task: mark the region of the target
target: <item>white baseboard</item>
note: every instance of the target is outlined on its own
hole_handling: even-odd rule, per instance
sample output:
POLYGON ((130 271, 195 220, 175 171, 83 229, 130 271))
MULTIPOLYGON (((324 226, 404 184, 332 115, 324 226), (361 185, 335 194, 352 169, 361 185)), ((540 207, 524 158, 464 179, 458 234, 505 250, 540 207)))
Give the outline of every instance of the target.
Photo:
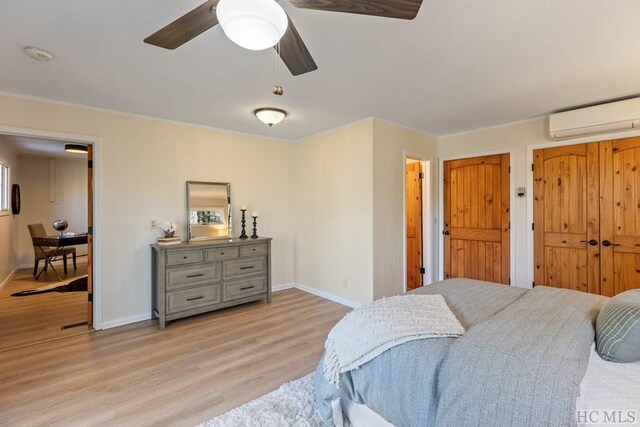
POLYGON ((148 320, 152 318, 151 313, 145 313, 139 314, 134 316, 102 322, 102 329, 108 329, 126 325, 128 324, 135 323, 148 320))
POLYGON ((17 268, 8 274, 8 275, 0 284, 0 289, 8 282, 9 282, 18 269, 17 268))
POLYGON ((296 284, 292 282, 290 283, 286 283, 272 286, 272 292, 276 292, 288 289, 296 288, 296 284))
POLYGON ((284 284, 278 285, 272 287, 273 292, 294 288, 323 298, 340 304, 352 308, 356 308, 361 306, 362 304, 334 294, 301 284, 295 283, 288 283, 284 284))
MULTIPOLYGON (((356 308, 362 305, 362 304, 334 294, 304 285, 295 283, 286 283, 284 284, 276 285, 272 286, 272 292, 276 292, 294 288, 323 298, 346 306, 352 308, 356 308)), ((148 320, 152 318, 151 313, 145 313, 129 317, 108 321, 104 321, 102 324, 102 329, 108 329, 148 320)))

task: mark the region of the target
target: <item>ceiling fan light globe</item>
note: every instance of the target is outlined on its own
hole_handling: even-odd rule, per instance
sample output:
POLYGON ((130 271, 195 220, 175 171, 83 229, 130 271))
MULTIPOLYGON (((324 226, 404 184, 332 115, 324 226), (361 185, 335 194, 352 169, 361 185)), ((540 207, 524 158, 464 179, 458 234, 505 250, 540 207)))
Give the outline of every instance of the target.
POLYGON ((285 33, 288 25, 288 18, 282 7, 273 0, 220 0, 216 8, 217 18, 224 32, 230 40, 242 47, 251 50, 263 50, 275 46, 285 33))

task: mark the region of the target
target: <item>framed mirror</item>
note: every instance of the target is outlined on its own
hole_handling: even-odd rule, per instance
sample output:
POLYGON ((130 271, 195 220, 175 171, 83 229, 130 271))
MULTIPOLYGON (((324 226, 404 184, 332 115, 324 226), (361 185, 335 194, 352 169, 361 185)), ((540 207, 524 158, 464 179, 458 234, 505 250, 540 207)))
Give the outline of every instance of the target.
POLYGON ((188 240, 191 241, 227 238, 232 237, 232 220, 230 187, 230 183, 219 183, 187 181, 187 210, 188 240))

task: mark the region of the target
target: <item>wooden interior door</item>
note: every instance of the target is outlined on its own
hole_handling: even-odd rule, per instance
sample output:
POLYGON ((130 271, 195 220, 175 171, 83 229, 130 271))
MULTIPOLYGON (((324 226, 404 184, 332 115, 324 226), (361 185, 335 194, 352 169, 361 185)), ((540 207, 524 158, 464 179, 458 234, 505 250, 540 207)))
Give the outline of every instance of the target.
POLYGON ((599 160, 598 143, 592 143, 543 149, 534 151, 534 284, 564 288, 600 294, 599 237, 599 160))
POLYGON ((510 285, 510 199, 509 154, 495 155, 449 161, 444 163, 444 256, 445 278, 461 277, 488 281, 510 285))
POLYGON ((601 215, 600 226, 601 248, 602 294, 606 296, 612 296, 630 289, 640 288, 640 137, 600 142, 600 176, 602 193, 601 198, 601 215))
POLYGON ((87 238, 88 242, 87 259, 87 286, 88 296, 87 319, 88 326, 93 326, 93 163, 92 146, 88 145, 88 223, 88 234, 87 238))
POLYGON ((407 290, 411 290, 423 286, 423 214, 422 210, 423 204, 422 196, 423 188, 423 174, 421 162, 417 161, 406 165, 406 226, 407 280, 407 290))

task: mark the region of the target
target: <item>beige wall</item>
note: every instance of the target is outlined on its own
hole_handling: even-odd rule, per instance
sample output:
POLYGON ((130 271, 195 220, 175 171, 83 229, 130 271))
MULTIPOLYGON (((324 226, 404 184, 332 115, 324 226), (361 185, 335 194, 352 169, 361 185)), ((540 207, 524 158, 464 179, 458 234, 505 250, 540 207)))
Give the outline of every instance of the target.
MULTIPOLYGON (((17 230, 17 217, 9 213, 5 214, 0 214, 0 285, 2 285, 14 271, 18 247, 17 230)), ((9 166, 9 191, 11 191, 12 184, 16 182, 15 178, 19 170, 18 159, 15 153, 0 139, 0 162, 9 166)))
MULTIPOLYGON (((512 178, 514 182, 514 187, 527 187, 530 170, 530 166, 527 162, 527 146, 552 142, 548 136, 546 119, 541 118, 534 120, 522 122, 444 137, 439 139, 439 155, 444 158, 487 152, 513 150, 512 167, 512 178)), ((531 282, 528 271, 532 267, 527 258, 527 249, 531 239, 530 225, 527 221, 527 198, 518 198, 513 191, 511 197, 511 219, 515 265, 515 270, 511 276, 513 285, 529 287, 531 282)), ((527 188, 528 193, 533 190, 527 188)))
MULTIPOLYGON (((49 159, 44 157, 35 157, 19 156, 20 170, 17 180, 21 187, 22 205, 21 213, 18 217, 18 256, 15 263, 21 268, 33 266, 34 256, 32 243, 27 224, 43 223, 48 235, 57 233, 52 227, 52 222, 56 219, 66 219, 70 224, 67 232, 87 232, 87 163, 86 158, 77 160, 63 159, 53 159, 54 165, 54 202, 50 201, 49 187, 50 183, 49 166, 49 159)), ((83 255, 87 254, 86 245, 80 245, 75 247, 78 255, 83 255)))
MULTIPOLYGON (((407 155, 424 160, 431 160, 431 175, 426 177, 425 184, 429 186, 431 197, 431 210, 437 213, 437 173, 438 139, 428 134, 410 130, 381 120, 373 120, 373 233, 374 299, 398 294, 404 292, 405 272, 404 208, 405 166, 407 155)), ((437 268, 437 244, 425 251, 425 257, 431 257, 433 268, 437 268)), ((432 217, 431 235, 435 236, 434 222, 436 216, 432 217)), ((431 282, 430 277, 435 272, 431 271, 424 277, 427 283, 431 282)))
POLYGON ((293 282, 293 227, 292 223, 293 151, 290 143, 225 131, 22 98, 0 96, 0 125, 101 137, 101 160, 100 166, 102 207, 103 317, 104 322, 126 321, 150 314, 151 301, 149 244, 159 236, 159 231, 150 229, 150 219, 173 220, 180 224, 179 234, 183 235, 186 218, 186 180, 231 182, 235 226, 239 225, 238 207, 243 203, 260 213, 259 234, 273 237, 273 284, 293 282))
POLYGON ((336 129, 305 139, 294 145, 295 206, 295 277, 297 283, 340 296, 359 303, 370 302, 373 297, 373 253, 372 138, 373 127, 371 118, 348 126, 336 129))

